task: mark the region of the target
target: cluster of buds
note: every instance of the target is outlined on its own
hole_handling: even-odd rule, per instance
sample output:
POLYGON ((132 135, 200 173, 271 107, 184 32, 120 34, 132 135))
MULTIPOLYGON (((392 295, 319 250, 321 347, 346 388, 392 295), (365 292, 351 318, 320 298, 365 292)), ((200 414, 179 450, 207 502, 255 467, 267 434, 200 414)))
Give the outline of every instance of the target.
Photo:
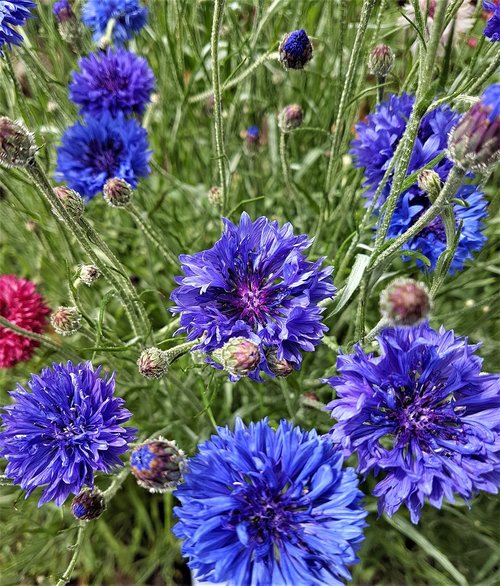
POLYGON ((278 118, 278 124, 282 132, 289 132, 298 128, 302 125, 304 116, 303 111, 301 106, 297 104, 292 104, 287 106, 279 113, 278 118))
POLYGON ((312 59, 313 53, 312 45, 308 36, 304 30, 302 29, 285 34, 279 46, 279 60, 286 69, 303 69, 306 64, 312 59))
POLYGON ((100 517, 106 508, 105 500, 102 492, 98 489, 83 489, 79 494, 74 497, 71 506, 71 511, 76 519, 86 521, 94 520, 100 517))
POLYGON ((77 332, 80 328, 81 315, 76 307, 72 306, 66 307, 61 305, 50 317, 51 324, 57 334, 64 336, 70 336, 77 332))
POLYGON ((479 100, 460 120, 455 128, 451 131, 448 146, 451 160, 466 171, 483 172, 497 163, 500 159, 500 83, 496 83, 487 88, 479 100))
POLYGON ((385 79, 393 68, 395 60, 395 56, 394 53, 390 47, 384 44, 379 44, 372 49, 369 55, 368 62, 368 68, 370 73, 378 78, 385 79))
POLYGON ((131 472, 137 480, 138 484, 152 493, 161 493, 174 488, 183 480, 183 472, 186 466, 186 459, 184 453, 176 446, 175 441, 169 441, 160 437, 156 440, 150 440, 135 447, 131 452, 130 465, 131 472))
POLYGON ((219 349, 215 350, 212 354, 213 359, 217 361, 226 371, 235 376, 246 376, 252 372, 259 365, 261 358, 259 346, 247 338, 241 337, 233 337, 219 349))
POLYGON ((100 271, 96 266, 92 265, 82 265, 79 270, 79 278, 82 283, 90 287, 100 276, 100 271))
POLYGON ((413 326, 427 319, 431 309, 431 301, 429 291, 425 284, 411 279, 400 278, 391 283, 382 293, 380 299, 380 309, 382 316, 390 325, 399 326, 413 326))
MULTIPOLYGON (((83 215, 85 207, 84 201, 81 195, 77 192, 65 186, 62 186, 54 188, 54 193, 65 209, 72 217, 78 219, 83 215)), ((59 215, 56 210, 53 210, 56 215, 59 215)))
POLYGON ((127 206, 131 202, 133 194, 133 190, 130 184, 123 179, 115 177, 115 178, 108 179, 103 188, 103 196, 106 203, 112 207, 118 208, 127 206))
POLYGON ((34 139, 34 135, 19 121, 14 121, 6 117, 0 117, 0 165, 7 168, 18 167, 26 167, 33 161, 37 149, 34 139))

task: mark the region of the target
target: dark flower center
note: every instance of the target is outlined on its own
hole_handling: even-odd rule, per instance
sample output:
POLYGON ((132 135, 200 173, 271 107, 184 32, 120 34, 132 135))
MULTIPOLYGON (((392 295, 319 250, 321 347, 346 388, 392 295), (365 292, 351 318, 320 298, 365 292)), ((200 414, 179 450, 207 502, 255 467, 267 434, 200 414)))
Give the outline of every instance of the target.
POLYGON ((421 231, 424 237, 430 234, 434 234, 439 240, 444 241, 446 240, 446 235, 444 226, 442 221, 440 217, 438 216, 429 224, 421 231))
POLYGON ((101 80, 102 85, 105 89, 111 93, 115 93, 121 90, 127 89, 129 82, 129 78, 124 76, 117 75, 116 72, 108 72, 101 80))
POLYGON ((105 172, 109 177, 113 177, 119 169, 121 159, 123 154, 124 148, 123 142, 118 137, 109 137, 105 142, 91 141, 89 144, 89 148, 87 158, 89 165, 99 172, 105 172))

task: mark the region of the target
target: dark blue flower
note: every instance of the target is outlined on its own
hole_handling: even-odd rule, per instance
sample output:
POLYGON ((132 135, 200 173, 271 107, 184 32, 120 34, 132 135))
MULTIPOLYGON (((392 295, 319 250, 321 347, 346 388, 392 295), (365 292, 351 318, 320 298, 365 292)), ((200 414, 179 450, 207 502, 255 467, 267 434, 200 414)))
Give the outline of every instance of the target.
POLYGON ((275 431, 265 419, 247 427, 237 418, 234 433, 227 428, 218 428, 218 434, 199 446, 199 452, 189 461, 184 483, 174 493, 182 505, 173 509, 179 520, 172 532, 183 541, 182 554, 190 559, 188 563, 200 579, 215 582, 228 580, 233 586, 308 585, 314 586, 339 585, 351 577, 346 567, 357 562, 356 552, 363 537, 364 518, 366 514, 361 507, 357 477, 352 469, 342 469, 342 456, 331 443, 319 437, 315 431, 306 432, 283 420, 275 431))
POLYGON ((10 46, 18 45, 22 42, 23 38, 13 27, 18 26, 24 26, 27 19, 33 16, 29 9, 36 8, 36 4, 30 0, 0 0, 0 55, 3 54, 2 48, 5 43, 10 46))
POLYGON ((97 42, 105 35, 108 23, 113 18, 115 22, 113 27, 112 38, 115 45, 121 46, 146 25, 148 9, 140 4, 139 0, 87 0, 82 10, 82 22, 93 31, 93 39, 97 42))
POLYGON ((366 476, 371 471, 375 476, 382 472, 384 477, 376 486, 373 494, 379 497, 379 513, 385 512, 391 517, 404 503, 410 511, 412 522, 417 523, 426 497, 433 506, 440 508, 444 498, 454 503, 454 493, 467 500, 480 490, 496 494, 500 481, 500 376, 481 373, 482 359, 473 354, 478 346, 468 345, 467 341, 442 328, 437 333, 426 322, 418 326, 383 330, 379 338, 380 356, 366 355, 358 345, 352 355, 339 355, 337 363, 338 376, 326 380, 336 391, 336 398, 327 407, 337 421, 330 433, 334 443, 340 445, 347 455, 356 453, 358 457, 358 471, 366 476))
POLYGON ((220 348, 231 338, 240 336, 248 338, 259 346, 261 351, 261 363, 249 376, 255 380, 260 380, 259 374, 262 370, 272 376, 265 357, 266 352, 276 351, 278 360, 289 360, 298 370, 302 360, 302 351, 313 351, 327 328, 322 323, 319 302, 334 295, 335 291, 331 277, 332 267, 321 269, 323 258, 313 262, 307 261, 304 252, 312 243, 305 235, 294 236, 291 223, 280 228, 277 222, 261 217, 253 222, 247 213, 243 213, 238 226, 226 219, 222 237, 211 249, 191 255, 180 255, 180 259, 185 276, 175 279, 180 286, 173 291, 171 298, 177 305, 170 311, 181 314, 179 332, 188 332, 188 340, 202 339, 192 348, 208 352, 220 348))
MULTIPOLYGON (((355 156, 355 166, 365 168, 366 197, 372 199, 390 163, 399 142, 403 135, 416 98, 407 94, 400 96, 391 95, 385 102, 378 105, 375 113, 369 115, 366 120, 357 124, 357 137, 352 143, 351 153, 355 156)), ((455 196, 465 201, 468 208, 454 203, 454 210, 457 221, 463 220, 463 227, 457 251, 450 269, 452 273, 462 269, 465 260, 473 258, 471 253, 482 249, 487 238, 482 234, 484 226, 481 221, 486 215, 487 202, 476 186, 463 184, 455 196)), ((461 116, 446 106, 439 106, 424 116, 420 125, 408 169, 408 174, 417 171, 447 149, 449 135, 461 116)), ((400 195, 387 236, 392 238, 406 231, 431 205, 428 195, 415 184, 400 195)), ((430 271, 434 270, 440 254, 446 247, 446 239, 441 219, 437 218, 433 224, 406 243, 404 248, 421 252, 431 260, 430 271)), ((432 168, 444 183, 454 163, 445 157, 432 168)), ((376 205, 379 210, 389 194, 393 182, 389 179, 376 205)), ((418 259, 417 265, 422 269, 426 266, 418 259)))
POLYGON ((484 0, 483 3, 483 8, 488 11, 492 13, 483 32, 484 36, 489 39, 493 42, 500 42, 500 4, 495 4, 495 2, 484 0))
POLYGON ((107 52, 97 52, 81 59, 80 64, 81 72, 74 72, 72 82, 69 87, 70 99, 80 106, 80 113, 96 116, 107 110, 115 117, 120 111, 124 114, 142 114, 148 102, 154 87, 154 76, 145 59, 137 56, 133 53, 124 49, 113 51, 109 48, 107 52))
POLYGON ((139 177, 146 176, 150 171, 148 164, 151 154, 148 145, 147 133, 135 119, 125 119, 121 114, 114 118, 106 111, 98 118, 88 117, 83 122, 77 122, 66 130, 62 138, 62 144, 58 149, 56 176, 58 180, 64 181, 73 189, 89 199, 101 191, 107 180, 116 177, 123 179, 133 187, 137 186, 139 177))
POLYGON ((127 443, 134 439, 136 430, 120 426, 130 419, 131 413, 123 407, 124 400, 114 397, 115 381, 114 376, 100 376, 100 368, 94 369, 90 362, 74 365, 70 361, 66 364, 53 364, 51 368, 43 369, 39 376, 33 374, 28 384, 31 392, 18 384, 18 390, 10 394, 17 402, 4 408, 3 425, 0 434, 0 455, 9 461, 4 473, 30 495, 37 487, 45 486, 38 506, 51 500, 60 507, 70 493, 77 494, 84 485, 93 487, 95 471, 108 473, 121 464, 119 456, 128 449, 127 443))
POLYGON ((301 29, 285 34, 279 46, 279 55, 281 63, 288 69, 301 69, 312 59, 313 51, 311 43, 305 30, 301 29))

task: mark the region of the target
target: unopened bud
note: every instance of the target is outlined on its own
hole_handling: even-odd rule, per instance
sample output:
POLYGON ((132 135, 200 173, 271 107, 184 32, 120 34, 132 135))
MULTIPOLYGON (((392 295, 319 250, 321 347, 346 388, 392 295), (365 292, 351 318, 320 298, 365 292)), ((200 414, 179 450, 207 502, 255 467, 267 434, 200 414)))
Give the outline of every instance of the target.
POLYGON ((313 53, 313 49, 309 37, 303 29, 301 29, 285 34, 279 46, 279 57, 280 61, 286 69, 303 69, 306 64, 312 59, 313 53))
POLYGON ((432 201, 434 201, 440 193, 442 185, 441 179, 439 175, 436 171, 432 170, 424 170, 419 173, 417 182, 419 188, 427 194, 432 201))
POLYGON ((137 362, 139 373, 146 378, 151 379, 158 379, 165 375, 168 369, 169 362, 167 353, 156 347, 151 347, 144 350, 141 354, 137 362))
POLYGON ((222 204, 222 194, 221 190, 218 186, 214 186, 210 188, 210 189, 207 196, 210 203, 215 206, 219 206, 219 208, 222 204))
POLYGON ((125 207, 130 203, 133 194, 133 190, 130 184, 123 179, 114 177, 114 178, 108 179, 104 186, 103 191, 104 200, 112 207, 125 207))
POLYGON ((73 306, 66 307, 61 305, 51 316, 50 319, 52 326, 57 333, 63 336, 69 336, 77 332, 80 328, 80 324, 81 316, 77 308, 73 306))
POLYGON ((16 167, 25 167, 32 162, 37 149, 35 143, 33 134, 20 121, 16 122, 6 117, 0 117, 0 165, 7 168, 16 167))
POLYGON ((98 279, 100 275, 100 271, 96 266, 92 265, 81 265, 79 272, 79 277, 82 283, 88 286, 90 286, 98 279))
POLYGON ((175 441, 170 441, 159 438, 160 439, 148 441, 139 445, 132 450, 130 461, 130 468, 139 485, 144 488, 153 493, 163 493, 176 487, 183 480, 183 471, 186 466, 186 459, 184 453, 176 446, 175 441))
POLYGON ((292 104, 285 107, 280 113, 278 117, 278 124, 280 128, 283 132, 288 132, 295 129, 299 128, 302 124, 303 120, 303 111, 301 106, 297 104, 292 104))
POLYGON ((249 126, 244 133, 244 137, 247 145, 250 146, 257 146, 259 142, 260 136, 260 131, 258 126, 249 126))
POLYGON ((249 339, 242 337, 233 337, 221 348, 214 351, 212 355, 214 359, 222 365, 224 369, 231 374, 239 376, 246 376, 256 368, 259 364, 261 356, 259 347, 249 339))
POLYGON ((391 324, 397 326, 410 326, 415 325, 427 318, 431 309, 431 301, 428 289, 424 283, 410 279, 400 278, 391 283, 382 293, 380 299, 380 310, 384 319, 385 319, 391 324))
POLYGON ((384 44, 380 44, 375 46, 370 53, 368 60, 368 68, 370 73, 378 77, 385 78, 393 68, 395 59, 394 53, 390 47, 384 44))
POLYGON ((266 358, 269 369, 276 377, 283 378, 288 376, 294 371, 293 365, 291 362, 285 359, 280 359, 278 358, 276 350, 271 350, 266 353, 266 358))
POLYGON ((86 521, 94 520, 100 517, 106 508, 105 500, 102 492, 98 489, 83 489, 80 493, 75 496, 71 504, 71 510, 75 518, 86 521))
MULTIPOLYGON (((83 214, 85 206, 85 202, 79 193, 65 186, 60 187, 55 187, 54 192, 56 196, 70 215, 74 218, 80 218, 83 214)), ((56 209, 54 212, 59 216, 56 209)))

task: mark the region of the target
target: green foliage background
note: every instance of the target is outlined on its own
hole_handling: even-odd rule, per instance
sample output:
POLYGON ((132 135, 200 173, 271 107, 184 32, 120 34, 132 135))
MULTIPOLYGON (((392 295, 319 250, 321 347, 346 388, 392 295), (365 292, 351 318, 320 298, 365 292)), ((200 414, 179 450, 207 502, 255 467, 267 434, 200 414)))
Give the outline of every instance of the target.
MULTIPOLYGON (((267 51, 276 50, 283 33, 304 27, 314 41, 314 59, 304 72, 285 71, 276 60, 267 60, 223 95, 225 148, 230 168, 229 217, 236 221, 242 210, 292 222, 297 232, 315 234, 323 207, 325 179, 333 126, 362 6, 360 0, 261 0, 227 2, 220 44, 221 82, 239 77, 267 51), (293 191, 286 187, 282 171, 276 113, 292 101, 303 105, 306 122, 286 141, 293 191), (241 136, 250 124, 261 127, 261 145, 249 150, 241 136)), ((131 424, 139 428, 141 439, 158 433, 175 440, 188 454, 212 432, 211 413, 218 424, 231 425, 237 415, 247 420, 288 418, 305 427, 327 432, 332 422, 320 406, 331 399, 331 389, 320 383, 319 378, 333 373, 338 347, 353 343, 358 291, 342 311, 327 318, 328 335, 315 353, 305 355, 302 369, 285 380, 270 380, 261 385, 245 380, 229 384, 223 374, 183 356, 159 382, 141 378, 135 365, 141 346, 133 337, 121 307, 102 278, 92 288, 78 287, 77 295, 86 320, 82 332, 64 341, 52 333, 53 340, 78 356, 117 372, 117 390, 134 414, 131 424)), ((210 37, 213 7, 212 1, 178 0, 149 0, 149 25, 131 44, 131 48, 147 58, 157 77, 156 95, 143 120, 153 149, 152 175, 141 183, 134 200, 139 208, 157 226, 174 254, 190 253, 210 247, 220 234, 219 210, 207 201, 207 190, 218 183, 213 118, 207 111, 206 100, 194 101, 193 96, 211 89, 210 37)), ((427 505, 419 525, 413 527, 402 510, 392 520, 376 517, 374 498, 366 497, 370 515, 359 566, 353 567, 354 584, 462 585, 491 586, 500 584, 499 505, 494 496, 482 495, 469 506, 461 502, 438 511, 427 505)), ((189 578, 172 534, 172 495, 148 495, 128 476, 102 518, 88 527, 74 575, 77 584, 187 584, 189 578)), ((16 90, 6 60, 0 63, 0 114, 23 119, 36 134, 40 162, 51 177, 54 171, 57 145, 64 128, 76 119, 76 109, 67 99, 67 84, 79 58, 60 37, 48 3, 39 3, 36 18, 27 22, 25 42, 11 53, 19 85, 16 90)), ((371 18, 342 129, 341 157, 333 179, 333 206, 312 252, 339 267, 364 214, 362 171, 354 169, 347 154, 353 123, 376 104, 375 80, 366 73, 367 51, 377 42, 388 42, 396 52, 396 64, 385 91, 415 91, 417 60, 409 48, 416 36, 414 29, 398 25, 398 2, 378 2, 371 18)), ((22 172, 1 170, 0 175, 0 272, 16 274, 34 280, 52 308, 70 303, 68 289, 74 282, 78 265, 86 260, 78 243, 58 222, 22 172)), ((60 509, 50 504, 38 509, 36 495, 25 501, 17 487, 0 487, 0 586, 55 583, 67 567, 76 537, 76 525, 67 506, 60 509)), ((490 200, 487 245, 464 272, 447 279, 436 297, 432 322, 479 341, 486 370, 497 370, 500 347, 498 276, 500 272, 498 175, 491 176, 485 188, 490 200)), ((169 312, 169 296, 180 267, 162 257, 124 210, 110 209, 99 195, 87 207, 85 215, 125 265, 152 321, 155 343, 165 350, 179 343, 172 336, 177 324, 169 312)), ((437 63, 434 85, 435 95, 446 96, 476 79, 497 55, 497 48, 480 40, 475 50, 462 40, 437 63)), ((31 361, 0 372, 0 404, 9 403, 8 391, 61 356, 41 347, 31 361)), ((367 291, 367 330, 378 322, 378 294, 396 274, 423 278, 413 262, 404 263, 397 258, 367 291)), ((484 23, 478 1, 473 37, 480 38, 484 23)), ((361 235, 361 253, 372 245, 370 225, 361 235)), ((352 266, 352 258, 334 283, 341 289, 352 266)), ((463 111, 467 104, 459 94, 452 104, 463 111)), ((83 53, 93 49, 89 35, 84 40, 83 53)), ((97 484, 107 488, 112 478, 101 476, 97 484)), ((362 486, 369 495, 370 481, 362 486)))

